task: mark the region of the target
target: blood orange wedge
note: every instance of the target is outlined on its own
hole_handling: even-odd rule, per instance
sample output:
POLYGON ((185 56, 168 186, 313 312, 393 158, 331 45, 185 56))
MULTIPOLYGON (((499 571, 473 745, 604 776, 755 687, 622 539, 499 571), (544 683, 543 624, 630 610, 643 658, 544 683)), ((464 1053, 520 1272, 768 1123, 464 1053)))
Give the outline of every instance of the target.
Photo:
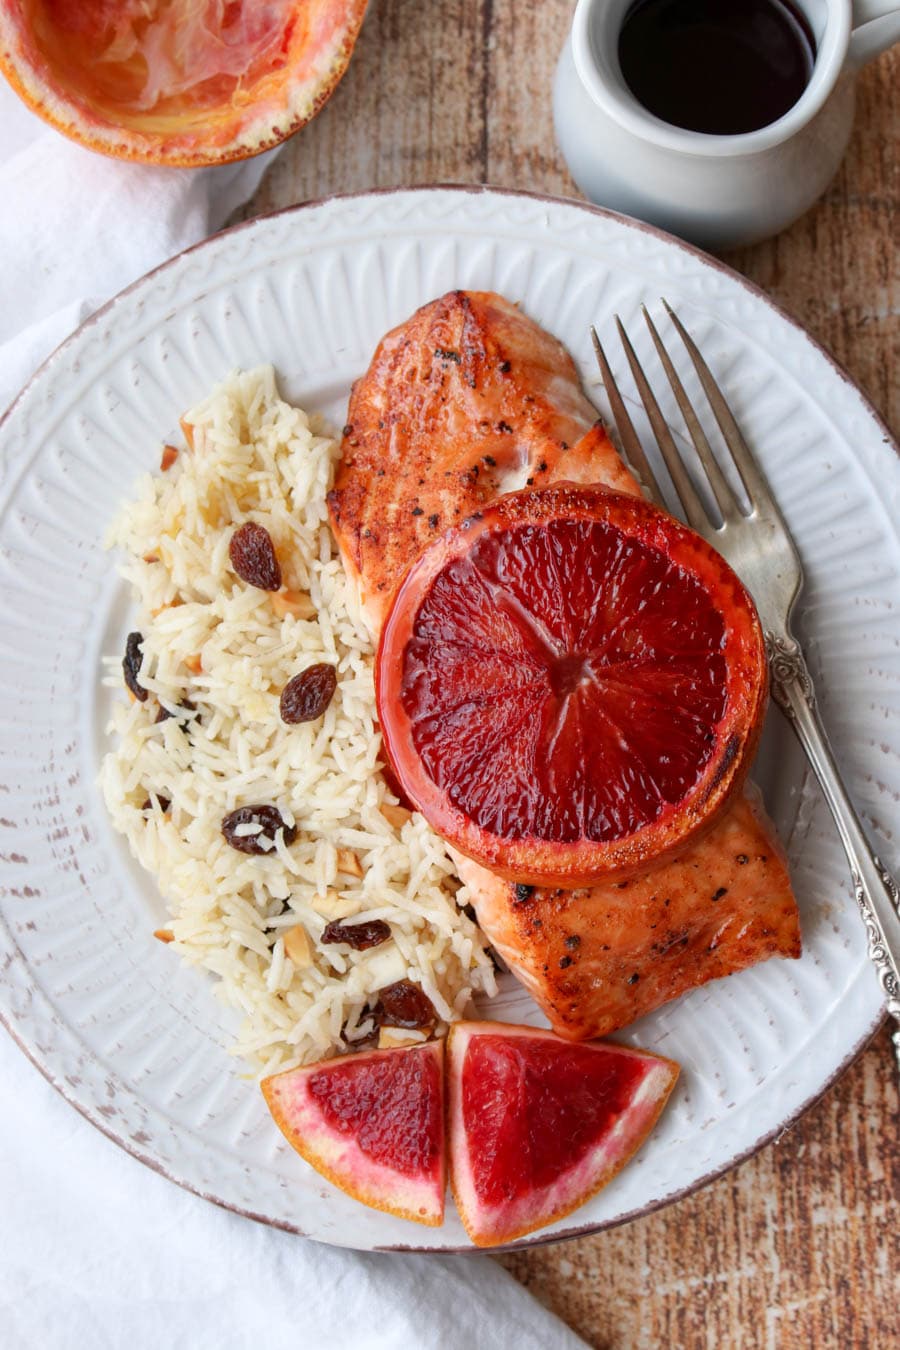
POLYGON ((183 166, 214 164, 247 157, 278 143, 305 124, 326 101, 347 65, 366 8, 366 0, 5 0, 0 6, 0 68, 18 94, 52 126, 88 147, 124 159, 183 166))
POLYGON ((263 1080, 261 1087, 274 1120, 294 1149, 324 1177, 356 1199, 376 1209, 432 1226, 443 1223, 445 1176, 443 1041, 423 1045, 360 1053, 285 1072, 263 1080))
POLYGON ((437 831, 457 849, 506 878, 525 883, 576 886, 617 873, 637 871, 678 850, 714 822, 743 781, 758 739, 766 700, 766 658, 761 630, 751 598, 729 566, 700 537, 645 500, 596 487, 561 484, 538 491, 509 494, 440 538, 412 565, 396 595, 381 636, 376 668, 378 712, 388 756, 404 792, 437 831))
POLYGON ((480 1247, 506 1243, 566 1216, 605 1186, 637 1151, 655 1125, 680 1071, 675 1063, 644 1052, 602 1042, 572 1045, 549 1032, 528 1027, 483 1022, 456 1024, 450 1031, 448 1061, 450 1171, 453 1193, 469 1238, 480 1247))

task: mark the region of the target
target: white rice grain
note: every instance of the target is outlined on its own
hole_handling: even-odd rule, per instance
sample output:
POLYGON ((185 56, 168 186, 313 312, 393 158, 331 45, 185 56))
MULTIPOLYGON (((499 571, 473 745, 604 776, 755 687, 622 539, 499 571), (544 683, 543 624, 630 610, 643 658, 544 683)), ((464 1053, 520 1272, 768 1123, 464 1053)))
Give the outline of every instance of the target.
MULTIPOLYGON (((218 995, 246 1017, 234 1048, 260 1072, 271 1073, 339 1051, 372 1031, 371 1010, 382 987, 402 977, 422 987, 445 1022, 460 1017, 474 992, 495 993, 494 971, 482 936, 457 905, 458 882, 444 845, 417 813, 397 831, 380 812, 393 799, 378 771, 381 751, 374 698, 373 646, 337 554, 325 507, 338 446, 303 411, 280 400, 271 366, 234 374, 186 417, 194 439, 167 474, 142 477, 106 540, 125 553, 121 571, 133 588, 138 610, 133 626, 144 636, 139 682, 149 692, 145 702, 117 702, 110 729, 114 745, 102 762, 101 783, 110 816, 143 866, 155 875, 171 915, 172 951, 218 978, 218 995), (311 620, 276 614, 270 594, 241 582, 230 565, 229 546, 234 529, 249 519, 265 527, 274 541, 286 590, 309 595, 318 612, 311 620), (338 690, 319 722, 288 726, 279 719, 280 691, 295 674, 323 660, 335 666, 338 690), (290 845, 278 830, 262 857, 235 851, 221 835, 222 818, 237 806, 273 804, 298 834, 290 845), (391 940, 365 952, 319 942, 327 919, 336 915, 386 920, 391 940), (285 952, 284 934, 302 922, 312 946, 310 964, 297 969, 285 952), (360 859, 362 878, 338 873, 337 849, 351 848, 360 859)), ((118 660, 110 659, 110 682, 120 683, 118 660)))

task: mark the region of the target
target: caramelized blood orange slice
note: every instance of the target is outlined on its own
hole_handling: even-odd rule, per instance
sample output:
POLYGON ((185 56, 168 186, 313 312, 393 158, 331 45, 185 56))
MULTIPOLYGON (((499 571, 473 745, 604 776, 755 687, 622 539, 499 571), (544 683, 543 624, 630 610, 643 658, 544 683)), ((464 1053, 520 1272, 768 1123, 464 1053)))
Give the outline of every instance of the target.
POLYGON ((279 143, 307 122, 325 102, 346 68, 366 6, 364 0, 8 0, 0 6, 0 69, 20 96, 52 126, 88 147, 124 159, 183 166, 211 164, 247 157, 279 143))
POLYGON ((671 1061, 613 1044, 574 1044, 560 1040, 550 1031, 488 1022, 456 1024, 450 1031, 448 1058, 450 1185, 469 1238, 479 1247, 506 1243, 566 1216, 605 1186, 629 1160, 651 1132, 676 1081, 680 1068, 671 1061))
POLYGON ((292 1070, 262 1080, 261 1087, 273 1118, 293 1148, 322 1175, 354 1198, 371 1207, 431 1226, 439 1226, 443 1221, 445 1180, 443 1041, 418 1046, 359 1053, 292 1070))
POLYGON ((383 630, 376 665, 378 712, 388 756, 405 795, 452 846, 506 878, 527 883, 573 886, 645 867, 680 849, 713 823, 742 782, 758 739, 766 698, 766 661, 762 634, 750 595, 721 557, 696 534, 644 500, 596 487, 561 484, 539 491, 510 494, 438 539, 411 567, 395 597, 383 630))

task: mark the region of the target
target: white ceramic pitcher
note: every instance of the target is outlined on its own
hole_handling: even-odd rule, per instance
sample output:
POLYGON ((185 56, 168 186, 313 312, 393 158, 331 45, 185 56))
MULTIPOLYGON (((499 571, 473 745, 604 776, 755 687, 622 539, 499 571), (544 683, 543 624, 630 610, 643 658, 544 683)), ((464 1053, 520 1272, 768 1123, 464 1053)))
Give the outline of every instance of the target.
POLYGON ((625 84, 618 62, 618 37, 632 0, 578 0, 572 28, 557 69, 554 90, 554 114, 557 139, 577 185, 593 201, 659 225, 707 248, 722 249, 771 236, 799 216, 819 197, 838 168, 852 130, 855 76, 858 68, 900 39, 900 4, 895 0, 794 0, 808 17, 818 50, 812 76, 800 100, 779 120, 754 132, 732 135, 708 135, 678 128, 655 117, 639 104, 625 84))

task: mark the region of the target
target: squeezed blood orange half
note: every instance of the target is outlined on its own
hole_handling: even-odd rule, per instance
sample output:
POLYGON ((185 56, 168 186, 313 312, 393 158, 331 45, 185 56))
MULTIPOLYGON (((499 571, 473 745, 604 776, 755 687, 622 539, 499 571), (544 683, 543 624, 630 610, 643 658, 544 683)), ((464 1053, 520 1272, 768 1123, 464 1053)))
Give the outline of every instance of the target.
POLYGON ((182 166, 213 164, 248 157, 280 142, 310 120, 330 95, 347 66, 366 7, 366 0, 5 0, 0 6, 0 69, 20 96, 52 126, 88 147, 124 159, 182 166))
POLYGON ((627 1163, 653 1129, 680 1072, 675 1062, 616 1045, 599 1043, 572 1045, 547 1031, 487 1022, 456 1024, 450 1031, 448 1060, 449 1130, 451 1186, 468 1235, 477 1246, 491 1246, 509 1242, 567 1215, 599 1191, 627 1163))
POLYGON ((743 781, 757 742, 766 701, 767 673, 763 638, 753 602, 737 577, 709 544, 670 516, 643 500, 596 487, 559 484, 543 490, 510 494, 438 539, 413 565, 396 594, 382 635, 375 669, 378 709, 387 755, 405 794, 448 843, 502 876, 525 883, 574 886, 641 869, 680 849, 716 819, 743 781))
POLYGON ((263 1080, 261 1087, 273 1118, 293 1148, 324 1177, 356 1199, 376 1209, 432 1226, 441 1225, 444 1211, 445 1159, 443 1040, 423 1045, 359 1053, 288 1071, 263 1080))

